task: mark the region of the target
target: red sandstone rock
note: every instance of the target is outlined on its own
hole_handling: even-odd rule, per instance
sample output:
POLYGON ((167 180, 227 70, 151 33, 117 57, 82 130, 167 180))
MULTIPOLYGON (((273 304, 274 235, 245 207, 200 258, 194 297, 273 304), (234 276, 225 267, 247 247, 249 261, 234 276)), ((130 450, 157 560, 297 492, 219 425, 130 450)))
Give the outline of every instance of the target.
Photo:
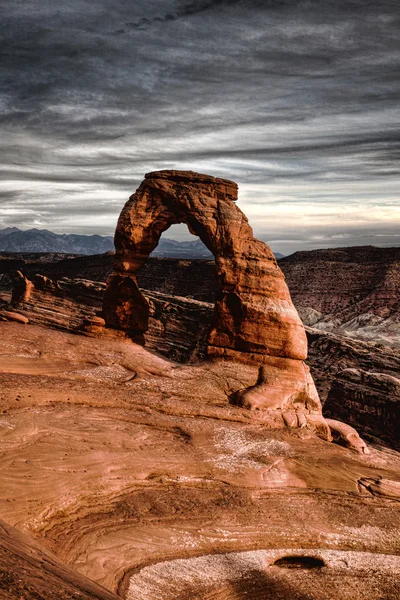
MULTIPOLYGON (((284 418, 282 411, 292 409, 319 416, 322 423, 322 409, 314 383, 308 369, 303 362, 307 355, 307 341, 304 328, 293 304, 283 275, 270 248, 262 242, 256 239, 246 217, 236 205, 238 187, 234 182, 191 172, 161 171, 148 174, 136 192, 129 200, 121 212, 115 235, 116 251, 114 269, 108 280, 104 298, 103 315, 109 327, 126 331, 138 342, 148 329, 149 305, 138 287, 136 274, 157 245, 161 235, 172 224, 185 222, 192 233, 197 235, 215 256, 218 291, 215 306, 214 322, 208 337, 208 356, 263 365, 258 384, 234 396, 233 401, 240 406, 271 412, 270 426, 282 427, 293 421, 293 426, 307 427, 307 418, 284 418)), ((322 437, 330 439, 329 429, 323 421, 322 437)))
POLYGON ((29 319, 26 317, 18 313, 11 311, 3 311, 5 310, 1 311, 0 316, 4 318, 4 320, 10 321, 14 321, 22 324, 26 324, 29 323, 29 319))
POLYGON ((85 318, 81 326, 82 331, 86 332, 89 334, 97 334, 101 332, 105 325, 105 321, 102 317, 96 316, 90 316, 92 317, 85 318))
POLYGON ((300 361, 270 357, 260 368, 258 381, 255 385, 235 394, 235 398, 241 406, 255 410, 259 409, 274 410, 278 408, 290 410, 300 405, 314 411, 319 411, 320 402, 307 366, 300 361), (291 389, 288 384, 289 377, 292 384, 291 389), (311 388, 309 392, 307 385, 311 388))
POLYGON ((29 301, 33 288, 33 283, 23 275, 20 271, 16 271, 13 277, 14 281, 14 285, 13 290, 11 302, 12 306, 16 306, 21 303, 29 301))
POLYGON ((101 317, 97 316, 93 316, 85 320, 85 324, 93 326, 102 327, 106 326, 105 325, 105 320, 101 317))
POLYGON ((196 234, 214 254, 219 289, 215 309, 215 323, 209 335, 208 355, 220 355, 219 348, 242 352, 301 360, 306 359, 307 345, 304 328, 293 305, 283 275, 269 246, 255 239, 246 217, 234 203, 237 199, 237 185, 233 182, 191 172, 177 171, 161 171, 148 174, 134 195, 129 199, 120 216, 115 235, 116 252, 114 270, 108 280, 103 313, 108 326, 129 331, 134 335, 142 335, 148 328, 148 306, 137 286, 136 273, 157 245, 161 235, 171 224, 185 222, 192 233, 196 234))
MULTIPOLYGON (((0 328, 1 452, 0 460, 1 518, 31 534, 58 555, 50 561, 48 553, 31 553, 29 541, 23 549, 6 528, 0 543, 11 549, 0 555, 3 576, 0 583, 0 597, 7 599, 53 600, 91 597, 87 586, 73 569, 127 598, 254 598, 267 597, 274 572, 288 573, 292 580, 272 589, 275 598, 360 599, 396 598, 398 571, 393 570, 393 559, 398 551, 399 527, 398 511, 399 455, 387 449, 373 449, 369 456, 361 456, 312 436, 303 429, 272 430, 249 418, 254 413, 228 404, 228 393, 255 384, 258 370, 255 366, 225 361, 179 366, 122 339, 92 339, 34 325, 25 326, 22 337, 19 324, 3 323, 0 328), (166 579, 194 574, 186 591, 171 584, 172 596, 168 596, 162 579, 152 578, 156 585, 145 597, 143 589, 126 593, 130 577, 158 562, 166 579), (193 572, 180 560, 210 554, 223 557, 226 568, 232 565, 236 572, 223 591, 219 581, 210 589, 207 569, 193 572), (297 556, 303 547, 306 556, 323 557, 326 569, 281 569, 274 561, 297 556), (261 560, 259 587, 253 587, 253 571, 248 560, 231 563, 232 552, 266 549, 275 553, 261 560), (354 564, 348 548, 366 558, 353 586, 346 576, 354 564), (330 561, 329 551, 343 551, 336 568, 330 561), (166 562, 177 559, 173 569, 164 568, 166 562), (238 588, 238 575, 244 579, 238 588), (305 588, 304 577, 311 577, 305 588)), ((94 598, 106 596, 93 589, 94 598)))
POLYGON ((361 454, 368 454, 369 450, 366 443, 360 437, 354 428, 342 422, 336 420, 330 419, 325 419, 330 428, 333 436, 333 440, 344 445, 348 447, 354 451, 361 454))
POLYGON ((382 475, 374 478, 368 477, 363 477, 358 480, 359 488, 361 491, 363 486, 370 493, 376 496, 381 496, 395 499, 396 500, 400 500, 400 482, 398 481, 382 478, 382 475))
POLYGON ((60 560, 52 553, 31 537, 21 532, 0 519, 0 559, 1 565, 0 590, 0 599, 5 600, 73 600, 116 600, 120 598, 72 569, 60 560))

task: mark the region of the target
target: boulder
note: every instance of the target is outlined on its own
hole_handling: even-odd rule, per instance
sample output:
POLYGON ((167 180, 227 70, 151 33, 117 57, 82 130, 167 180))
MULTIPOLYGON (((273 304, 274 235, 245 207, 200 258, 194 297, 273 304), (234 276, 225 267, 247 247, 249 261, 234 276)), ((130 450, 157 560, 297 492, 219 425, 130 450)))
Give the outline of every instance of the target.
POLYGON ((19 313, 11 311, 4 311, 4 310, 0 312, 0 318, 2 318, 2 320, 10 321, 14 321, 22 324, 26 324, 29 323, 29 319, 23 315, 19 313))

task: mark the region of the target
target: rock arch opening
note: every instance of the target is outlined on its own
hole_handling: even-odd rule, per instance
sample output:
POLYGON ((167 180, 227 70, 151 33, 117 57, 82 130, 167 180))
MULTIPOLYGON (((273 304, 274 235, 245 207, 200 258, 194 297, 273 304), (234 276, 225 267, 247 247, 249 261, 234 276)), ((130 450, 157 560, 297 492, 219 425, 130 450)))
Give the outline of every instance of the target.
POLYGON ((218 283, 216 278, 214 257, 201 242, 200 238, 189 234, 191 239, 185 243, 171 241, 167 229, 160 238, 161 252, 157 255, 155 251, 137 273, 137 279, 139 288, 147 300, 149 307, 148 328, 144 335, 145 346, 171 359, 181 363, 196 363, 204 361, 207 355, 207 346, 209 333, 214 321, 214 310, 218 283), (196 254, 203 255, 208 258, 197 258, 196 254))
MULTIPOLYGON (((215 258, 201 241, 199 237, 191 234, 178 241, 172 238, 168 228, 160 238, 159 244, 141 268, 137 271, 137 279, 139 287, 144 290, 148 290, 214 304, 218 286, 215 269, 215 258)), ((179 232, 180 236, 185 235, 181 228, 179 232)), ((182 228, 188 232, 187 227, 183 224, 182 228)))

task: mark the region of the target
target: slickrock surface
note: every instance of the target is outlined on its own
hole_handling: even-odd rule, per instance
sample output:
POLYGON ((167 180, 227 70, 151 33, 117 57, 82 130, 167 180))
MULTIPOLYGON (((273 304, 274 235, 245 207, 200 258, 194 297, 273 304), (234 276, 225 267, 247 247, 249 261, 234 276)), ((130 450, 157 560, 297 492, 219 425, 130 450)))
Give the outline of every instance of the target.
POLYGON ((81 575, 64 564, 54 555, 30 537, 23 534, 0 519, 0 600, 7 600, 111 600, 117 600, 120 598, 81 575))
POLYGON ((257 600, 282 598, 291 600, 300 599, 326 598, 338 600, 356 600, 394 598, 400 591, 400 557, 374 554, 325 550, 278 549, 270 551, 261 550, 248 552, 212 555, 183 560, 170 561, 145 568, 131 578, 127 600, 174 600, 178 597, 182 600, 209 600, 213 599, 236 600, 244 598, 248 600, 257 600))
MULTIPOLYGON (((373 565, 375 582, 368 597, 376 599, 378 585, 389 600, 394 600, 392 555, 399 554, 399 506, 400 458, 397 452, 372 448, 370 455, 359 455, 346 448, 320 439, 308 428, 273 429, 260 412, 251 418, 248 410, 230 404, 231 395, 258 382, 257 366, 218 361, 205 365, 180 365, 159 357, 128 340, 80 336, 35 325, 0 322, 0 487, 1 491, 0 518, 32 536, 66 565, 114 592, 127 593, 131 576, 152 564, 211 555, 263 550, 322 552, 343 551, 343 559, 351 568, 353 559, 346 551, 389 555, 386 563, 378 555, 373 565)), ((299 568, 289 580, 277 574, 271 596, 253 569, 237 584, 221 579, 221 589, 202 593, 196 574, 193 579, 194 589, 210 598, 240 598, 244 597, 287 598, 307 597, 312 571, 299 568), (298 586, 288 591, 287 583, 298 586)), ((354 590, 357 574, 364 570, 369 578, 371 571, 364 560, 352 575, 348 566, 336 566, 326 553, 327 568, 316 575, 312 599, 327 599, 321 583, 327 581, 331 589, 354 590)), ((180 577, 186 577, 176 564, 173 571, 180 577)), ((19 579, 30 578, 23 568, 19 579)))

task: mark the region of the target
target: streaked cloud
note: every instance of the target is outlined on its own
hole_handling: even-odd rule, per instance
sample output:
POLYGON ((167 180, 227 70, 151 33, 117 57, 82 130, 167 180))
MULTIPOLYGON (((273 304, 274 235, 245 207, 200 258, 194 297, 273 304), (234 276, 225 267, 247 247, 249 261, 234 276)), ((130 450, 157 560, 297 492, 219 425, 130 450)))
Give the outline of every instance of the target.
POLYGON ((399 37, 400 9, 397 1, 333 0, 200 0, 191 2, 183 0, 99 0, 95 3, 73 0, 59 4, 49 0, 3 0, 0 10, 0 71, 2 84, 0 92, 0 226, 31 227, 36 221, 57 232, 112 233, 122 205, 148 171, 166 168, 190 169, 234 179, 240 185, 240 203, 257 234, 274 242, 276 251, 311 245, 375 243, 388 245, 400 243, 395 231, 400 225, 398 204, 400 135, 398 110, 400 41, 399 37))

